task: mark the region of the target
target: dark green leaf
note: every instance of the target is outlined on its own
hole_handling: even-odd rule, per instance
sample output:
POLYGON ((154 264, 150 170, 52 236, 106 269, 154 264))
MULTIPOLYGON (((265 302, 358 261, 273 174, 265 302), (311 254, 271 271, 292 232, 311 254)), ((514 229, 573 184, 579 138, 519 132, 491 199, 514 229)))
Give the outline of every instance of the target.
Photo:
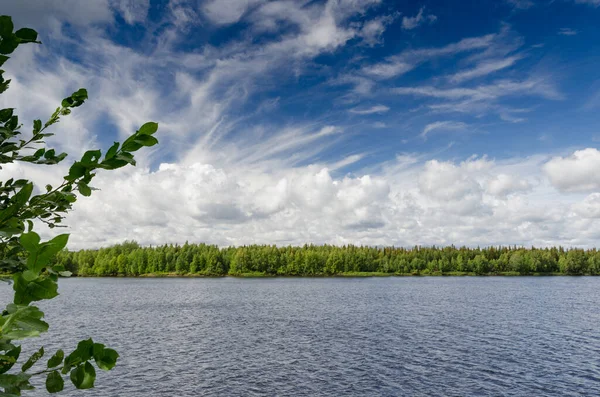
POLYGON ((64 387, 64 381, 60 373, 56 370, 48 373, 46 381, 46 388, 49 393, 57 393, 62 391, 64 387))
POLYGON ((3 38, 0 42, 0 54, 10 54, 18 47, 19 43, 19 39, 14 35, 10 35, 8 36, 3 38))
POLYGON ((42 128, 42 124, 41 120, 37 119, 39 120, 34 120, 34 128, 33 130, 34 134, 38 133, 42 128))
POLYGON ((87 90, 82 88, 75 92, 69 97, 65 98, 61 103, 61 106, 65 108, 73 107, 77 107, 84 103, 84 101, 88 98, 87 91, 87 90))
POLYGON ((79 162, 76 162, 70 167, 68 176, 64 178, 68 180, 73 181, 85 175, 86 169, 86 167, 79 162))
POLYGON ((85 153, 82 157, 81 162, 84 166, 88 166, 97 163, 98 161, 101 157, 101 151, 99 150, 90 150, 85 152, 85 153))
POLYGON ((8 121, 13 114, 14 109, 12 108, 8 108, 0 110, 0 122, 4 122, 8 121))
POLYGON ((44 153, 44 158, 49 159, 55 157, 55 151, 54 149, 50 149, 44 153))
POLYGON ((1 66, 10 58, 4 55, 0 55, 0 66, 1 66))
POLYGON ((27 28, 21 28, 15 32, 15 35, 20 39, 24 41, 29 42, 37 40, 37 33, 35 30, 27 28))
POLYGON ((0 37, 4 38, 8 36, 13 35, 12 34, 14 27, 11 16, 2 15, 1 17, 0 15, 0 37))
POLYGON ((39 359, 43 357, 44 354, 44 350, 42 346, 38 351, 33 354, 22 367, 22 372, 25 372, 33 366, 39 359))
POLYGON ((93 348, 94 344, 92 339, 87 339, 79 342, 76 349, 65 359, 65 365, 70 366, 75 366, 92 358, 93 356, 93 348))
POLYGON ((48 365, 47 363, 48 368, 52 368, 56 367, 61 364, 64 358, 64 351, 62 350, 58 350, 48 361, 48 365))
POLYGON ((149 135, 140 135, 136 137, 135 142, 147 147, 152 146, 158 144, 158 140, 154 137, 149 135))

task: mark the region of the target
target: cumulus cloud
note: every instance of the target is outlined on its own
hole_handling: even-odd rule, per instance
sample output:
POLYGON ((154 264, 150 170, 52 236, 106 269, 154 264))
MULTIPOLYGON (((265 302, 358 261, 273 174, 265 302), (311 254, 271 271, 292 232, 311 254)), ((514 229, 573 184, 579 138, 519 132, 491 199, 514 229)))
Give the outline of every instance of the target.
POLYGON ((596 219, 600 218, 600 193, 593 193, 588 196, 581 202, 574 204, 572 208, 575 213, 579 216, 583 218, 590 219, 596 219))
POLYGON ((575 151, 572 155, 564 157, 556 157, 547 162, 544 166, 544 170, 554 187, 561 191, 568 192, 580 192, 594 190, 600 190, 600 173, 597 172, 600 167, 600 151, 594 148, 587 148, 587 149, 575 151))
POLYGON ((505 197, 510 194, 514 193, 523 192, 529 191, 532 187, 528 181, 512 175, 503 174, 499 174, 488 182, 487 187, 487 191, 492 195, 496 196, 505 197))

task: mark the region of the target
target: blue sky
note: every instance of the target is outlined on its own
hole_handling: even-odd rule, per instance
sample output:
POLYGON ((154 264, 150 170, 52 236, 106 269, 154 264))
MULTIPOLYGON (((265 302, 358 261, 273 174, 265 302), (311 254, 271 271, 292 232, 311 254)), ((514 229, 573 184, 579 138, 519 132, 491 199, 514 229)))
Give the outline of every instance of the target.
MULTIPOLYGON (((98 178, 96 196, 79 204, 70 223, 74 232, 73 247, 99 246, 133 238, 147 245, 166 242, 203 241, 223 245, 254 243, 298 244, 313 243, 399 245, 430 244, 486 245, 501 244, 593 246, 600 235, 600 179, 598 175, 600 131, 600 4, 599 0, 416 2, 373 0, 285 1, 239 0, 199 1, 168 0, 154 1, 101 0, 85 4, 72 0, 59 2, 27 0, 4 5, 3 12, 12 15, 17 25, 37 28, 44 45, 21 50, 5 67, 16 83, 1 101, 31 119, 51 111, 61 97, 84 85, 92 99, 57 129, 63 133, 52 143, 76 155, 93 146, 105 148, 148 120, 159 121, 161 146, 142 155, 138 168, 98 178), (99 211, 109 214, 97 220, 99 211)), ((16 166, 3 172, 53 177, 50 170, 38 171, 16 166)))

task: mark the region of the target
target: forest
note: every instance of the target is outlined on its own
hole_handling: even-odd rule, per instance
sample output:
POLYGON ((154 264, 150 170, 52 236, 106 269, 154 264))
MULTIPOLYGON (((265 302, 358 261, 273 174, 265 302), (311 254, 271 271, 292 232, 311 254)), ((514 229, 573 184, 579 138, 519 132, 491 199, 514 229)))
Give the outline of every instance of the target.
POLYGON ((97 250, 61 251, 55 258, 56 262, 77 276, 227 276, 263 276, 408 275, 600 275, 600 250, 565 249, 561 247, 545 248, 499 247, 475 248, 459 247, 423 247, 417 246, 412 248, 316 245, 278 247, 269 245, 256 245, 222 248, 213 245, 201 244, 166 245, 151 247, 143 247, 132 241, 97 250))

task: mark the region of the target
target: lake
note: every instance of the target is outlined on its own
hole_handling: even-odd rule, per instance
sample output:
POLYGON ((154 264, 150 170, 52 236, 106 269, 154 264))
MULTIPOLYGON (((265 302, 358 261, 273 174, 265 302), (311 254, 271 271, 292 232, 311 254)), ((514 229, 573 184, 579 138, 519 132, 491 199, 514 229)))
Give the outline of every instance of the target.
MULTIPOLYGON (((60 297, 41 305, 52 330, 37 342, 45 342, 49 352, 61 347, 72 351, 77 340, 90 337, 117 349, 122 357, 113 372, 99 371, 95 390, 76 391, 71 387, 62 396, 377 396, 563 396, 600 395, 600 277, 392 277, 386 278, 158 279, 95 279, 77 278, 60 280, 60 297)), ((4 300, 9 296, 9 286, 1 287, 4 300)), ((47 395, 38 391, 24 395, 47 395)))

